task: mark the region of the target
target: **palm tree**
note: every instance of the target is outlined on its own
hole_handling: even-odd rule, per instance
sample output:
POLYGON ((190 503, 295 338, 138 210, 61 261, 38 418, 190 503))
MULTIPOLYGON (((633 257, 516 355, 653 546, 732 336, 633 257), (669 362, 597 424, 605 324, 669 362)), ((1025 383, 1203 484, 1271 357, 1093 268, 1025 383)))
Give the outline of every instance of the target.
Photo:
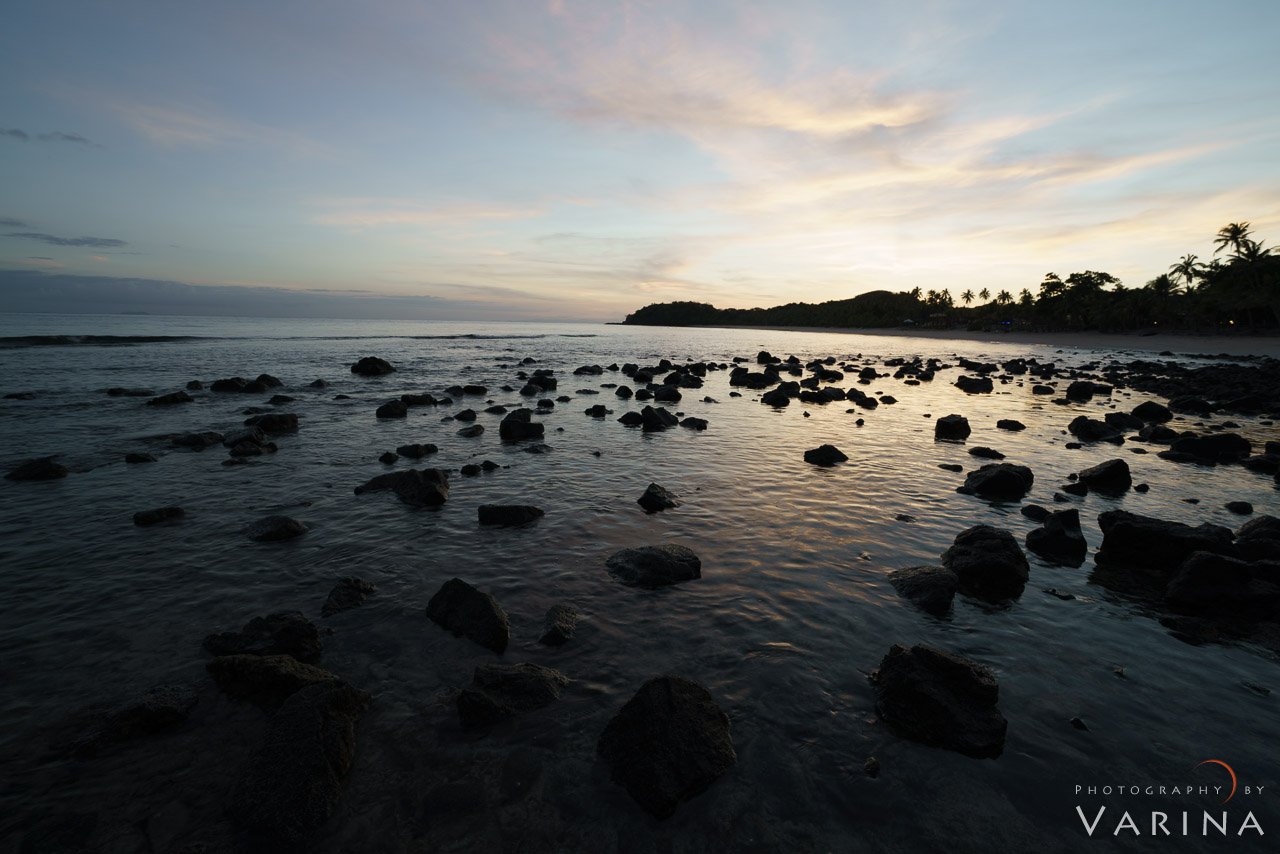
POLYGON ((1145 287, 1156 295, 1162 299, 1166 299, 1170 296, 1178 292, 1179 288, 1178 284, 1174 281, 1170 274, 1161 274, 1147 283, 1145 287))
POLYGON ((1241 247, 1237 249, 1236 256, 1239 260, 1247 262, 1253 262, 1272 255, 1273 250, 1269 248, 1265 248, 1263 243, 1247 239, 1242 242, 1241 247))
POLYGON ((1019 304, 1025 307, 1029 307, 1033 304, 1034 300, 1032 293, 1029 289, 1025 288, 1021 290, 1019 297, 1019 304))
POLYGON ((996 303, 999 305, 1006 305, 1012 302, 1013 298, 1009 291, 1005 290, 1001 290, 996 297, 996 303))
POLYGON ((1249 241, 1250 223, 1246 222, 1230 223, 1218 230, 1214 243, 1216 247, 1214 255, 1229 246, 1238 257, 1245 244, 1249 241))
POLYGON ((978 292, 978 297, 985 302, 990 299, 990 291, 985 287, 978 292))
POLYGON ((1197 255, 1192 254, 1186 254, 1178 262, 1169 268, 1170 274, 1182 278, 1185 285, 1189 290, 1194 282, 1202 273, 1204 268, 1198 261, 1197 255))
POLYGON ((966 289, 961 295, 961 300, 967 308, 974 299, 975 295, 971 289, 966 289))

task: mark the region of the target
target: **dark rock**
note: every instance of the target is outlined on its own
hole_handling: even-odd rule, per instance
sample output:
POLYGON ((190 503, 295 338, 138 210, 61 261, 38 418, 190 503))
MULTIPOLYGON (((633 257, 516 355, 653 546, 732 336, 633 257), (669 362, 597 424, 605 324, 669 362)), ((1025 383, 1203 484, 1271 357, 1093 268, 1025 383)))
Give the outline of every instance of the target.
POLYGON ((1166 407, 1153 401, 1147 401, 1136 406, 1132 411, 1132 415, 1147 423, 1156 424, 1162 424, 1171 420, 1173 416, 1172 412, 1166 407))
POLYGON ((171 438, 171 444, 175 447, 181 447, 196 451, 200 451, 221 444, 223 440, 223 434, 212 431, 204 431, 177 435, 171 438))
POLYGON ((1095 395, 1110 394, 1111 387, 1085 380, 1070 382, 1064 396, 1069 400, 1081 402, 1090 400, 1095 395))
POLYGON ((1080 524, 1078 511, 1073 508, 1049 514, 1042 522, 1042 527, 1030 531, 1026 536, 1025 541, 1027 549, 1052 562, 1067 566, 1077 567, 1083 564, 1088 548, 1080 524))
POLYGON ((256 427, 264 433, 270 435, 281 435, 298 431, 299 424, 298 415, 291 413, 265 413, 248 418, 243 424, 256 427))
POLYGON ((407 417, 408 406, 401 400, 397 400, 389 401, 379 406, 376 411, 376 417, 379 419, 401 419, 407 417))
POLYGON ((224 693, 239 699, 247 699, 263 705, 275 705, 302 688, 316 683, 337 680, 335 675, 318 667, 300 662, 291 655, 264 655, 238 654, 217 657, 207 664, 207 668, 215 682, 224 693))
POLYGON ((1238 462, 1248 457, 1252 449, 1252 443, 1235 433, 1217 433, 1212 435, 1183 437, 1173 441, 1170 448, 1173 453, 1190 455, 1198 460, 1216 463, 1229 463, 1238 462))
POLYGON ((829 467, 848 460, 847 456, 832 445, 824 444, 817 448, 806 451, 803 456, 805 461, 816 466, 829 467))
POLYGON ((147 405, 158 406, 162 406, 193 402, 194 399, 184 391, 177 391, 170 393, 155 397, 147 401, 147 405))
POLYGON ((519 408, 508 413, 500 423, 499 432, 501 439, 505 441, 519 441, 531 439, 540 439, 544 434, 544 424, 531 421, 532 411, 526 408, 519 408))
POLYGON ((625 412, 617 421, 625 426, 629 427, 642 426, 644 422, 643 416, 637 412, 625 412))
POLYGON ((989 393, 993 391, 993 381, 988 377, 973 377, 962 375, 957 378, 955 385, 956 387, 967 393, 989 393))
POLYGON ((969 454, 975 457, 988 459, 1001 460, 1005 459, 1005 455, 997 450, 983 446, 976 446, 968 450, 969 454))
POLYGON ((1243 524, 1237 533, 1236 549, 1240 557, 1252 561, 1280 561, 1280 519, 1271 515, 1260 515, 1243 524))
POLYGON ((434 622, 459 637, 465 637, 488 649, 500 654, 506 649, 509 639, 509 624, 507 615, 491 595, 480 591, 460 579, 454 578, 445 583, 430 600, 426 610, 427 616, 434 622))
POLYGON ((351 366, 351 372, 363 376, 378 376, 390 373, 396 370, 389 362, 377 357, 363 357, 351 366))
POLYGON ((594 418, 603 418, 612 413, 602 404, 597 404, 585 410, 585 414, 594 418))
POLYGON ((765 393, 761 398, 762 403, 778 408, 782 408, 788 406, 790 402, 790 396, 783 388, 777 388, 765 393))
POLYGON ((526 525, 544 516, 544 511, 537 507, 526 505, 479 505, 478 510, 478 520, 480 525, 503 526, 517 526, 526 525))
POLYGON ((952 414, 938 418, 935 424, 935 438, 946 440, 964 440, 972 433, 968 420, 960 415, 952 414))
POLYGON ((940 566, 924 565, 897 570, 889 574, 888 579, 897 592, 926 612, 939 616, 945 614, 950 608, 959 583, 958 578, 952 571, 940 566))
POLYGON ((701 563, 696 554, 686 547, 668 544, 627 549, 616 552, 607 559, 606 564, 608 571, 626 585, 652 589, 701 577, 701 563))
POLYGON ((1101 513, 1097 519, 1104 536, 1096 559, 1099 564, 1119 564, 1156 571, 1166 575, 1171 574, 1190 553, 1197 551, 1204 551, 1231 556, 1236 552, 1233 543, 1234 536, 1229 529, 1207 523, 1196 527, 1117 510, 1101 513))
POLYGON ((1106 441, 1118 444, 1122 441, 1121 432, 1105 422, 1079 415, 1068 424, 1068 432, 1084 441, 1092 442, 1099 441, 1106 441))
POLYGON ((960 583, 959 589, 966 594, 993 601, 1014 598, 1021 594, 1029 575, 1029 565, 1025 556, 1010 532, 985 525, 978 525, 965 530, 956 537, 953 544, 942 555, 942 565, 957 575, 960 583))
POLYGON ((1050 516, 1052 511, 1038 505, 1032 504, 1022 506, 1020 513, 1036 522, 1041 523, 1050 516))
POLYGON ((1000 429, 1010 431, 1021 431, 1026 429, 1024 424, 1019 421, 1011 419, 1001 419, 997 421, 997 428, 1000 429))
POLYGON ((1085 482, 1077 482, 1065 484, 1061 487, 1063 492, 1073 495, 1081 497, 1088 495, 1089 491, 1089 487, 1085 482))
POLYGON ((493 724, 503 719, 548 705, 556 700, 570 680, 557 670, 529 663, 507 665, 486 663, 476 667, 471 685, 459 693, 456 703, 462 725, 467 728, 493 724))
POLYGON ((167 506, 134 513, 133 518, 134 524, 141 527, 152 525, 181 518, 185 515, 185 511, 180 506, 167 506))
POLYGON ((20 464, 5 475, 6 479, 14 481, 37 481, 57 479, 65 477, 68 473, 68 469, 60 464, 55 462, 53 457, 47 457, 36 459, 28 460, 20 464))
POLYGON ((173 728, 184 722, 198 701, 196 692, 188 686, 163 685, 151 688, 139 696, 116 707, 97 706, 84 710, 70 721, 76 732, 70 745, 70 752, 79 759, 91 758, 109 746, 160 733, 173 728))
POLYGON ((1055 393, 1055 389, 1054 387, 1042 384, 1036 384, 1032 386, 1032 393, 1036 395, 1050 395, 1055 393))
POLYGON ((687 417, 680 421, 680 426, 700 432, 706 430, 708 426, 708 422, 704 419, 695 417, 687 417))
POLYGON ((1201 398, 1191 395, 1181 395, 1170 399, 1168 407, 1171 411, 1184 414, 1211 415, 1213 407, 1208 402, 1201 398))
POLYGON ((252 849, 279 851, 313 850, 310 844, 335 811, 355 758, 355 724, 368 705, 369 697, 341 681, 330 680, 310 685, 293 693, 269 720, 263 744, 254 753, 236 784, 228 809, 232 817, 250 836, 252 849))
POLYGON ((1129 467, 1123 459, 1112 459, 1079 472, 1079 481, 1087 486, 1090 490, 1107 495, 1120 495, 1132 486, 1132 479, 1129 467))
POLYGON ((1159 424, 1149 424, 1138 431, 1138 439, 1142 441, 1157 444, 1169 444, 1179 438, 1179 434, 1170 428, 1159 424))
POLYGON ((548 609, 544 622, 544 633, 538 641, 543 644, 553 646, 561 646, 574 636, 579 615, 577 611, 571 606, 563 604, 555 604, 548 609))
POLYGON ((736 762, 728 718, 702 686, 677 676, 663 676, 648 680, 607 725, 597 744, 597 752, 609 768, 612 780, 623 786, 642 808, 657 818, 666 818, 673 814, 678 805, 704 791, 736 762))
POLYGON ((428 443, 422 444, 416 443, 398 446, 395 450, 398 455, 412 459, 420 459, 426 456, 437 453, 439 449, 435 444, 428 443))
POLYGON ((467 477, 472 477, 480 475, 482 471, 481 467, 476 464, 465 464, 460 469, 460 475, 467 477))
POLYGON ((1032 487, 1034 480, 1033 473, 1028 467, 1009 463, 996 463, 985 465, 974 471, 969 472, 963 485, 955 491, 965 494, 973 494, 986 499, 1013 501, 1022 499, 1032 487))
POLYGON ((343 577, 333 587, 321 608, 321 615, 325 617, 360 606, 368 596, 376 592, 376 587, 371 583, 355 577, 343 577))
POLYGON ((251 524, 246 530, 246 534, 252 539, 259 542, 281 541, 298 537, 309 530, 308 526, 304 523, 291 517, 283 515, 271 515, 258 520, 251 524))
POLYGON ((659 432, 678 425, 678 418, 663 407, 645 406, 640 413, 642 432, 659 432))
POLYGON ((1224 555, 1205 552, 1195 552, 1182 562, 1168 583, 1164 596, 1170 603, 1186 611, 1217 613, 1223 616, 1273 620, 1280 616, 1280 562, 1248 562, 1224 555))
POLYGON ((464 422, 472 422, 476 420, 478 414, 472 409, 464 409, 454 415, 454 420, 464 422))
POLYGON ((438 506, 446 502, 449 492, 448 475, 444 470, 434 469, 410 469, 378 475, 355 489, 355 494, 387 490, 392 490, 403 503, 419 506, 438 506))
POLYGON ((157 461, 156 457, 151 454, 147 453, 132 452, 125 455, 125 462, 128 464, 139 464, 153 462, 157 461))
POLYGON ((481 436, 485 431, 484 425, 479 424, 472 424, 457 430, 457 436, 464 438, 475 438, 481 436))
POLYGON ((962 472, 964 467, 959 464, 954 464, 944 463, 938 465, 938 468, 948 471, 955 472, 962 472))
POLYGON ((394 464, 399 459, 399 455, 388 450, 379 456, 379 461, 386 465, 394 464))
POLYGON ((1110 412, 1105 415, 1104 422, 1120 432, 1141 430, 1147 424, 1141 419, 1128 413, 1118 412, 1110 412))
POLYGON ((318 628, 299 612, 282 612, 252 619, 238 632, 231 632, 208 635, 204 641, 204 649, 216 656, 245 654, 256 655, 290 655, 300 661, 311 663, 319 659, 321 652, 321 640, 318 628))
POLYGON ((648 512, 656 512, 680 506, 676 496, 661 486, 655 483, 650 483, 643 494, 636 502, 648 512))
POLYGON ((917 645, 908 649, 895 643, 872 676, 877 696, 876 711, 895 731, 912 740, 979 758, 994 758, 1002 753, 1008 723, 997 707, 999 690, 995 675, 989 668, 956 654, 925 645, 917 645))

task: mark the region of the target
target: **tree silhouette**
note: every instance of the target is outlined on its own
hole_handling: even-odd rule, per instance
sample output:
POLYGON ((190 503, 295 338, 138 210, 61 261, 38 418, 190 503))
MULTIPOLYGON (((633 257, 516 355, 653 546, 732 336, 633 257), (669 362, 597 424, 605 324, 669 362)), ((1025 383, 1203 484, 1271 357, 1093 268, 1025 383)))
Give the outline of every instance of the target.
POLYGON ((1214 255, 1226 248, 1231 248, 1234 254, 1238 256, 1249 239, 1251 225, 1247 222, 1237 222, 1228 224, 1218 230, 1214 243, 1216 247, 1214 255))
POLYGON ((1202 273, 1204 268, 1198 261, 1198 257, 1193 254, 1186 254, 1175 264, 1169 268, 1169 273, 1182 279, 1184 284, 1188 289, 1192 288, 1195 281, 1202 273))
POLYGON ((985 302, 989 300, 991 295, 989 290, 985 287, 978 292, 978 297, 985 302))
POLYGON ((967 308, 971 304, 975 297, 974 292, 970 289, 966 289, 961 295, 961 300, 967 308))

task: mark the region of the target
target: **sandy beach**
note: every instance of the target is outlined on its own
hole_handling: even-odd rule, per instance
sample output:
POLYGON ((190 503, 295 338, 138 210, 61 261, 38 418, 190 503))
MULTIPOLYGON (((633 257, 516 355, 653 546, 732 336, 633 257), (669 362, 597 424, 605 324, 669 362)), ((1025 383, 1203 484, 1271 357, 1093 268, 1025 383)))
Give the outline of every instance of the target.
POLYGON ((1178 354, 1227 354, 1237 356, 1263 356, 1280 359, 1280 337, 1245 335, 1235 336, 1196 334, 1181 332, 1147 335, 1091 332, 990 332, 897 328, 757 327, 749 327, 779 331, 812 332, 942 340, 985 341, 1001 343, 1022 343, 1082 349, 1123 349, 1156 353, 1168 351, 1178 354))

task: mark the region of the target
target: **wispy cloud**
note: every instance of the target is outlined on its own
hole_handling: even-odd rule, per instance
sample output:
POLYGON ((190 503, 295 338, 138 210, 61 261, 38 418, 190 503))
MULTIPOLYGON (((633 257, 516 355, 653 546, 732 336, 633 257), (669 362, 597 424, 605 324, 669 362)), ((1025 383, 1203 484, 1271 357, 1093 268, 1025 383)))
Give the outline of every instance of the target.
POLYGON ((196 108, 186 105, 141 102, 123 98, 76 92, 75 98, 103 107, 135 132, 152 142, 165 147, 265 147, 299 155, 314 156, 328 156, 332 154, 330 146, 295 131, 229 116, 212 105, 201 105, 196 108))
POLYGON ((0 217, 0 227, 7 228, 25 228, 29 225, 24 221, 19 219, 6 217, 0 217))
POLYGON ((39 241, 49 245, 67 247, 82 247, 105 248, 120 247, 128 245, 125 240, 87 236, 75 237, 65 237, 39 232, 12 232, 5 235, 6 237, 39 241))
POLYGON ((34 140, 41 142, 56 143, 67 143, 89 147, 102 147, 80 134, 59 131, 31 134, 24 130, 16 128, 0 128, 0 137, 6 137, 23 142, 34 140))
POLYGON ((504 220, 527 219, 541 215, 545 211, 538 207, 500 203, 462 202, 450 202, 434 204, 411 199, 385 198, 337 198, 321 200, 317 204, 324 212, 315 215, 312 220, 317 224, 363 228, 386 226, 425 226, 456 225, 488 220, 504 220))

